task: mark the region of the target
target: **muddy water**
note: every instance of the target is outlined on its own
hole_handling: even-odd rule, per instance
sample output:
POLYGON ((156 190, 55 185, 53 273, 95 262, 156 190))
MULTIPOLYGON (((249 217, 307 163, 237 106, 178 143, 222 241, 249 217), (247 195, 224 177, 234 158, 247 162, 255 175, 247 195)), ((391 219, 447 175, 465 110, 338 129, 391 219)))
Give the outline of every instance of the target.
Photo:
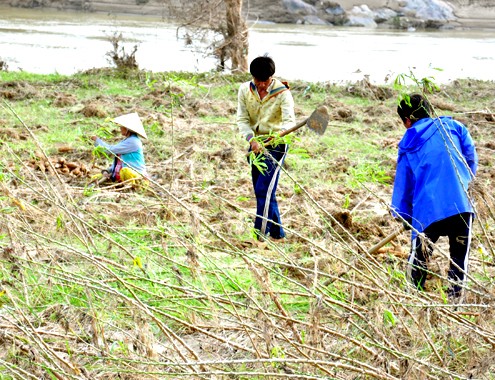
MULTIPOLYGON (((287 79, 336 82, 360 80, 366 75, 374 82, 382 83, 400 73, 412 73, 419 78, 430 76, 437 82, 446 82, 458 78, 470 78, 495 80, 495 31, 466 31, 404 32, 385 30, 373 30, 361 28, 335 28, 319 26, 258 24, 250 27, 250 59, 260 54, 268 53, 277 61, 277 75, 287 79)), ((120 17, 103 14, 92 14, 23 9, 0 7, 0 59, 6 61, 10 70, 23 70, 36 73, 54 73, 69 74, 90 68, 111 66, 105 54, 112 48, 108 38, 116 33, 123 33, 125 51, 130 52, 134 45, 138 46, 136 57, 140 68, 155 71, 183 70, 188 71, 208 71, 214 69, 215 61, 202 53, 200 49, 185 46, 183 40, 176 38, 183 33, 174 26, 161 20, 139 17, 120 17)))

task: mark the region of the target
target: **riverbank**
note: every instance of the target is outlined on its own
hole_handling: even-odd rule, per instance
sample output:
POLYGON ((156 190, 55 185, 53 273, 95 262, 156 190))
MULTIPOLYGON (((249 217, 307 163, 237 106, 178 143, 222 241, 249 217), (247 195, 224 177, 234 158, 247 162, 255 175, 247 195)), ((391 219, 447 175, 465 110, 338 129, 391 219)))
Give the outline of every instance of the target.
MULTIPOLYGON (((437 18, 433 14, 432 8, 428 8, 428 1, 420 1, 404 8, 405 1, 376 0, 364 1, 346 0, 317 2, 313 1, 291 0, 283 1, 251 0, 244 2, 244 11, 249 21, 273 22, 282 23, 335 23, 339 25, 351 21, 350 25, 376 27, 374 20, 380 19, 379 24, 392 28, 405 28, 409 27, 430 28, 446 27, 451 28, 463 28, 480 30, 487 29, 492 30, 495 26, 495 4, 488 0, 476 0, 472 1, 458 0, 442 1, 435 3, 436 8, 442 5, 444 12, 437 18)), ((0 0, 0 5, 28 8, 43 8, 89 12, 150 16, 160 19, 176 19, 180 16, 184 3, 172 1, 167 7, 159 0, 136 1, 132 0, 102 0, 70 1, 42 0, 34 2, 30 0, 0 0)))
POLYGON ((395 111, 399 93, 391 86, 376 86, 365 80, 343 85, 292 81, 297 120, 304 120, 317 106, 326 105, 331 119, 322 137, 304 128, 289 136, 291 148, 284 164, 277 194, 287 239, 280 243, 254 244, 251 227, 256 205, 246 155, 247 143, 239 137, 235 123, 237 88, 250 76, 209 73, 150 72, 95 69, 73 75, 36 75, 25 72, 0 72, 0 129, 2 174, 0 184, 0 314, 3 322, 0 343, 0 373, 8 378, 57 378, 142 380, 203 377, 278 378, 294 377, 346 379, 364 375, 376 379, 478 378, 495 372, 492 344, 495 336, 494 187, 495 83, 471 80, 454 82, 429 95, 437 113, 452 115, 467 125, 477 145, 480 161, 476 186, 470 189, 478 210, 472 242, 466 305, 450 305, 445 294, 448 252, 441 238, 432 256, 425 291, 411 291, 405 280, 409 235, 406 231, 372 255, 367 251, 387 235, 402 228, 388 213, 398 145, 404 129, 395 111), (108 166, 113 158, 96 153, 89 137, 96 134, 110 142, 118 142, 117 129, 108 120, 126 112, 139 112, 149 138, 143 142, 151 184, 145 192, 112 185, 89 186, 90 178, 108 166), (455 338, 444 333, 455 330, 455 338))
POLYGON ((492 30, 495 26, 495 3, 485 0, 466 1, 462 0, 440 1, 433 2, 424 0, 418 1, 377 0, 365 1, 347 0, 318 2, 314 1, 287 0, 267 5, 265 0, 249 0, 249 19, 266 20, 284 23, 314 23, 318 24, 329 22, 335 25, 343 25, 372 28, 381 27, 400 29, 429 29, 449 28, 459 29, 492 30))
MULTIPOLYGON (((452 0, 444 2, 451 6, 456 17, 454 25, 459 28, 478 29, 495 29, 495 4, 490 0, 476 0, 472 1, 460 0, 452 0)), ((388 7, 394 8, 394 4, 398 3, 398 1, 382 0, 368 0, 364 1, 348 0, 338 0, 338 2, 346 11, 350 11, 353 7, 358 6, 364 3, 371 9, 385 8, 388 7)))
MULTIPOLYGON (((488 32, 467 30, 415 31, 342 27, 331 27, 318 25, 270 24, 258 22, 250 25, 249 38, 249 60, 267 52, 277 61, 277 74, 286 80, 305 80, 311 82, 338 83, 353 82, 367 77, 374 83, 385 83, 401 73, 409 73, 412 66, 416 76, 423 77, 432 76, 438 83, 447 83, 460 78, 495 80, 493 65, 495 61, 495 49, 486 49, 495 42, 488 32), (403 59, 411 51, 424 51, 426 46, 429 54, 416 54, 407 60, 403 59), (450 58, 455 51, 463 51, 454 60, 450 58)), ((147 16, 116 15, 59 11, 47 9, 25 9, 0 7, 1 23, 4 33, 0 34, 1 60, 5 61, 9 70, 23 70, 35 73, 53 73, 70 74, 94 68, 107 67, 113 65, 107 54, 112 48, 110 37, 117 32, 122 33, 122 47, 128 52, 137 45, 136 60, 141 69, 154 72, 173 71, 207 72, 215 69, 217 63, 213 57, 208 55, 205 45, 186 45, 183 34, 178 37, 177 24, 170 23, 147 16)))

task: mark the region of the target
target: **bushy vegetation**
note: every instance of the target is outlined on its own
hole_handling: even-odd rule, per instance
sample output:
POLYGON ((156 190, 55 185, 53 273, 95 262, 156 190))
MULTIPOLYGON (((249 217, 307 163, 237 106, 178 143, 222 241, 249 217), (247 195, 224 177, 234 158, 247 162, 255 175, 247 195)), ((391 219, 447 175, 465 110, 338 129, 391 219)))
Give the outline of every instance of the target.
POLYGON ((404 274, 410 240, 406 232, 372 256, 367 250, 400 225, 388 213, 398 143, 404 130, 395 113, 398 92, 391 86, 376 86, 366 81, 345 85, 292 82, 298 120, 308 116, 319 104, 328 106, 331 121, 323 137, 302 129, 291 136, 291 148, 279 185, 279 202, 289 239, 281 244, 254 245, 251 230, 255 204, 246 157, 246 142, 238 137, 235 116, 238 84, 249 78, 245 75, 162 73, 97 69, 71 76, 0 72, 0 137, 1 141, 0 324, 0 379, 168 379, 182 378, 289 379, 492 379, 494 371, 495 319, 494 314, 494 232, 492 178, 494 83, 463 80, 436 90, 430 97, 439 114, 453 114, 468 126, 479 147, 480 171, 473 194, 477 202, 478 214, 471 255, 469 288, 464 306, 449 305, 445 294, 448 251, 441 240, 436 249, 425 293, 409 289, 404 274), (140 114, 149 137, 144 144, 151 181, 149 189, 139 193, 126 186, 90 187, 89 177, 108 165, 109 158, 95 155, 88 136, 117 137, 109 119, 134 110, 140 114))

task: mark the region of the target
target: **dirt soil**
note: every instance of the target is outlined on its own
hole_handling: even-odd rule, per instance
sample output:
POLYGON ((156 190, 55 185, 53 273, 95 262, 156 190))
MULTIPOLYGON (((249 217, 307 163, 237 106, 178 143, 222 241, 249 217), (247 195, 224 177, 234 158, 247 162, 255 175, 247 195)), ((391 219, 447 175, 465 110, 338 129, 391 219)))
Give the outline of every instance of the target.
MULTIPOLYGON (((201 119, 207 117, 233 117, 236 105, 234 101, 213 101, 190 98, 186 96, 183 100, 175 121, 177 129, 174 144, 174 152, 181 152, 174 160, 174 171, 164 169, 163 160, 153 153, 161 149, 152 142, 147 142, 147 161, 151 176, 157 184, 163 186, 173 181, 180 185, 180 193, 191 194, 188 182, 202 180, 194 157, 202 156, 215 165, 214 175, 218 180, 214 187, 233 204, 240 198, 246 195, 246 189, 251 186, 247 177, 240 178, 233 188, 225 180, 238 177, 238 170, 246 165, 242 144, 234 138, 233 146, 226 145, 214 151, 208 151, 209 142, 204 139, 216 125, 204 123, 201 119), (193 177, 186 180, 186 171, 193 177)), ((330 211, 332 227, 347 240, 357 239, 363 246, 370 247, 395 229, 397 225, 387 214, 383 202, 389 203, 391 187, 372 185, 372 188, 350 189, 344 186, 307 189, 323 209, 330 211), (344 211, 341 206, 350 195, 351 202, 344 211), (379 193, 371 197, 370 191, 379 193)), ((332 123, 337 129, 360 118, 364 125, 377 125, 381 134, 381 140, 373 142, 384 149, 396 147, 401 135, 401 124, 393 112, 394 93, 389 88, 374 85, 364 80, 342 88, 348 95, 365 99, 373 105, 366 107, 345 103, 333 97, 326 98, 325 104, 330 111, 330 125, 328 133, 332 134, 332 123)), ((454 82, 448 89, 430 97, 432 104, 440 114, 447 112, 456 114, 456 118, 467 125, 478 144, 480 168, 477 183, 490 183, 495 176, 495 169, 492 164, 495 145, 493 102, 480 109, 461 109, 455 100, 465 96, 454 82)), ((26 82, 0 83, 0 96, 10 101, 45 97, 51 99, 54 105, 62 109, 76 109, 81 117, 103 119, 119 112, 114 105, 118 103, 131 103, 134 99, 119 96, 85 100, 82 104, 69 92, 54 88, 40 88, 26 82)), ((27 162, 31 168, 50 175, 61 174, 63 181, 78 188, 86 186, 89 178, 107 166, 106 160, 95 161, 90 150, 77 149, 68 144, 57 146, 57 152, 48 158, 38 152, 27 162)), ((304 226, 310 232, 317 232, 322 226, 308 224, 300 210, 301 205, 292 202, 295 196, 290 181, 282 179, 279 188, 280 197, 287 199, 281 202, 284 218, 290 229, 298 230, 304 226)), ((337 151, 337 155, 333 157, 323 175, 331 182, 349 174, 349 169, 356 165, 345 153, 337 151)), ((152 112, 145 106, 137 103, 135 107, 147 125, 156 123, 165 129, 170 128, 170 122, 163 115, 152 112)), ((143 97, 142 102, 150 102, 155 106, 171 106, 166 99, 167 93, 187 93, 183 88, 175 87, 164 91, 156 90, 143 97)), ((7 125, 0 118, 0 137, 11 140, 26 140, 30 138, 29 134, 18 126, 7 125)), ((479 81, 469 81, 462 86, 481 99, 490 98, 493 90, 489 83, 476 90, 479 81)), ((389 177, 388 184, 392 183, 394 175, 395 157, 388 157, 383 163, 389 177)), ((198 202, 199 214, 219 216, 211 208, 217 206, 206 202, 198 202)), ((398 240, 402 246, 400 256, 407 248, 407 237, 404 233, 398 240)), ((48 128, 43 125, 36 125, 31 127, 34 133, 47 132, 48 128)), ((314 138, 302 131, 302 139, 309 145, 314 138)), ((247 210, 255 208, 254 197, 244 206, 247 210)), ((289 158, 286 166, 289 174, 293 164, 289 158)), ((290 240, 299 240, 296 233, 290 240)))
MULTIPOLYGON (((82 100, 75 97, 73 89, 96 84, 90 80, 71 79, 56 85, 21 81, 0 83, 0 97, 11 103, 46 99, 66 117, 67 129, 102 123, 107 118, 129 109, 139 113, 152 138, 145 142, 145 153, 152 183, 145 192, 103 183, 95 193, 88 192, 89 179, 108 164, 108 159, 94 157, 89 143, 83 140, 56 145, 46 156, 42 151, 22 152, 22 166, 14 155, 2 165, 21 177, 2 187, 3 206, 23 210, 18 221, 5 214, 4 232, 17 242, 1 252, 1 260, 14 265, 14 277, 20 269, 20 259, 35 263, 48 263, 55 268, 70 264, 76 253, 41 246, 28 249, 20 237, 27 228, 52 237, 61 234, 50 216, 57 215, 57 195, 69 198, 67 214, 76 218, 67 224, 68 232, 77 226, 76 217, 100 221, 102 231, 136 226, 154 235, 158 223, 183 224, 182 232, 166 231, 166 240, 153 242, 167 254, 168 245, 176 244, 188 250, 184 258, 169 256, 177 282, 166 284, 180 289, 186 296, 190 291, 184 268, 190 268, 192 278, 202 271, 197 259, 205 254, 214 260, 229 251, 262 257, 303 289, 312 289, 317 285, 316 271, 329 274, 324 286, 352 286, 352 308, 382 322, 383 314, 376 301, 388 289, 376 290, 367 283, 355 285, 355 278, 347 278, 349 271, 364 270, 369 263, 388 265, 403 274, 409 246, 409 234, 403 233, 372 256, 366 251, 400 226, 388 213, 395 166, 395 150, 404 130, 394 111, 397 94, 389 88, 373 85, 365 80, 337 88, 330 84, 323 102, 331 116, 325 136, 318 138, 309 131, 300 130, 292 148, 306 148, 313 164, 309 170, 295 154, 288 158, 279 185, 278 198, 288 236, 282 247, 258 246, 248 237, 255 206, 245 154, 246 143, 238 138, 234 121, 237 84, 233 85, 230 98, 217 99, 210 95, 191 97, 186 84, 151 88, 144 96, 100 95, 82 100), (360 163, 376 158, 384 172, 366 172, 362 186, 351 185, 348 180, 360 175, 360 163), (350 252, 356 252, 351 265, 345 266, 340 262, 350 252), (70 211, 71 203, 78 206, 77 212, 70 211), (173 117, 162 110, 174 109, 173 117)), ((132 312, 132 327, 125 331, 106 326, 87 310, 67 304, 52 305, 31 320, 71 366, 83 366, 124 341, 128 356, 136 362, 159 359, 183 361, 183 352, 150 328, 158 319, 132 312), (63 353, 68 344, 78 357, 63 353)), ((495 151, 495 84, 471 80, 454 82, 429 97, 438 114, 450 113, 467 125, 477 144, 480 165, 473 194, 477 202, 478 214, 473 241, 473 255, 470 273, 493 273, 492 262, 479 252, 495 243, 493 224, 495 167, 492 162, 495 151)), ((242 357, 243 352, 232 348, 233 343, 243 344, 248 340, 242 333, 250 323, 264 323, 255 329, 271 345, 270 322, 282 314, 280 325, 291 327, 269 285, 268 273, 254 270, 261 283, 268 284, 266 301, 280 307, 269 319, 260 313, 235 325, 235 315, 213 327, 211 320, 187 320, 179 329, 180 343, 213 360, 242 357), (228 345, 212 338, 216 334, 227 334, 228 345)), ((19 364, 33 376, 44 379, 42 347, 22 343, 11 331, 23 331, 12 326, 23 326, 13 317, 3 319, 5 330, 0 341, 0 357, 5 358, 13 351, 19 364)), ((0 117, 0 140, 20 143, 50 131, 46 123, 27 126, 0 117)), ((157 376, 112 373, 101 376, 99 368, 90 373, 82 370, 81 379, 153 379, 157 376)), ((320 331, 315 321, 315 346, 334 352, 339 349, 333 336, 323 345, 330 330, 320 331)), ((475 377, 491 366, 489 356, 480 354, 465 365, 475 377)), ((329 324, 342 317, 337 336, 348 328, 348 311, 343 318, 332 305, 323 313, 329 324)), ((477 291, 469 294, 469 303, 490 304, 492 288, 480 289, 473 285, 477 291)), ((395 329, 395 335, 386 330, 387 340, 394 336, 394 349, 409 353, 411 344, 395 329)), ((408 365, 389 370, 400 378, 414 378, 421 375, 408 365)), ((439 252, 431 260, 434 271, 445 277, 445 261, 439 252)), ((312 98, 305 83, 295 83, 293 89, 296 98, 312 98)), ((309 109, 296 102, 297 119, 305 118, 309 109)), ((438 277, 430 276, 426 290, 438 289, 438 277)), ((377 355, 371 355, 373 366, 388 368, 377 355)), ((483 324, 490 315, 478 313, 473 323, 483 324)), ((490 340, 493 330, 484 325, 480 329, 490 340)), ((391 277, 389 285, 393 301, 397 290, 391 277)), ((123 255, 121 261, 111 264, 125 268, 128 257, 123 255)), ((419 315, 435 325, 433 316, 419 315)), ((146 367, 150 374, 159 367, 146 367)), ((107 253, 116 248, 108 243, 107 253)), ((216 265, 227 265, 219 258, 216 265)), ((1 282, 8 289, 14 284, 1 282)), ((475 335, 473 346, 480 343, 475 335)))

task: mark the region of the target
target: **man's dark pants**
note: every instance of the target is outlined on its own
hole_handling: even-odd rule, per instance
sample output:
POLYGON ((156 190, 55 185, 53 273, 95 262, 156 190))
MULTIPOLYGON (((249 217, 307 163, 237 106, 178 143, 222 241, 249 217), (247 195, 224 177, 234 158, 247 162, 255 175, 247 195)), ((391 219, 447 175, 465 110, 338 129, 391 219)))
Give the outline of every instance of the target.
POLYGON ((257 203, 257 215, 255 220, 254 227, 262 237, 268 235, 275 239, 280 239, 285 237, 285 233, 281 224, 280 212, 276 198, 276 191, 281 168, 287 152, 288 146, 285 144, 281 144, 274 147, 267 147, 263 162, 267 166, 262 172, 254 165, 252 165, 252 181, 257 203))
POLYGON ((409 280, 419 289, 424 289, 424 286, 427 274, 427 260, 431 256, 433 249, 433 244, 437 242, 440 236, 448 236, 449 241, 450 263, 448 274, 449 284, 449 296, 457 297, 461 294, 463 286, 467 278, 469 253, 471 238, 472 213, 461 213, 433 223, 423 231, 426 239, 418 236, 412 242, 411 252, 409 257, 408 274, 409 280))

